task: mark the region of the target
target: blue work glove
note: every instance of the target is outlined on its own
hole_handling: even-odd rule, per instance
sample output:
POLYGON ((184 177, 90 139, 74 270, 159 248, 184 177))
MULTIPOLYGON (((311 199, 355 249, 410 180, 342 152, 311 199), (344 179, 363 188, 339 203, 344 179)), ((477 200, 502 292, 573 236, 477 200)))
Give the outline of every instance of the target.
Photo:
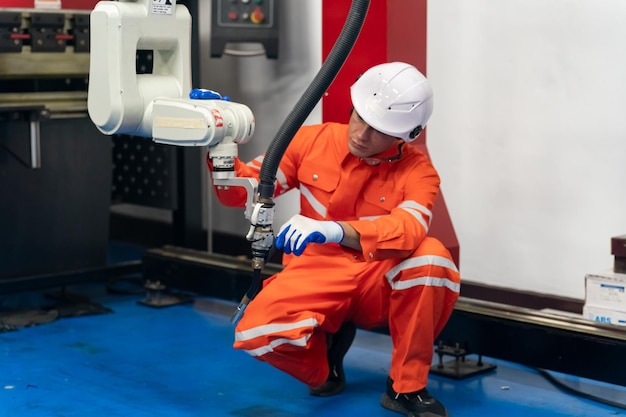
POLYGON ((295 215, 281 227, 276 238, 276 248, 283 248, 286 254, 292 253, 297 256, 301 255, 308 243, 340 243, 344 236, 344 230, 337 222, 331 221, 319 221, 308 218, 301 215, 295 215))

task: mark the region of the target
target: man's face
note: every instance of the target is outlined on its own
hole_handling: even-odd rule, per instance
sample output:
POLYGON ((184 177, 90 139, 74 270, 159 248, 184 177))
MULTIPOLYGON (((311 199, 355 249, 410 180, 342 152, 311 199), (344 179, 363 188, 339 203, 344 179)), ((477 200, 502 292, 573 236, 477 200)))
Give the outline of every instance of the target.
POLYGON ((395 137, 388 135, 374 129, 361 119, 357 112, 353 110, 349 122, 349 128, 348 147, 350 152, 355 156, 361 158, 367 158, 381 153, 397 143, 399 139, 395 137))

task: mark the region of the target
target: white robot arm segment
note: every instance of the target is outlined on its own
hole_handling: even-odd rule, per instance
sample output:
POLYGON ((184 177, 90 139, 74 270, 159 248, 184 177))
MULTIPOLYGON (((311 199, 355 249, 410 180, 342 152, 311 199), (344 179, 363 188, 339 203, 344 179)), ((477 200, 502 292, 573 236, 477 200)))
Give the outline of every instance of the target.
POLYGON ((186 7, 179 5, 172 8, 172 14, 155 14, 149 8, 149 0, 139 0, 135 2, 127 1, 100 1, 91 13, 90 80, 88 98, 88 109, 90 117, 99 130, 108 135, 119 133, 152 138, 152 102, 156 97, 181 98, 191 90, 191 17, 186 7), (153 50, 153 69, 151 74, 136 74, 136 57, 138 49, 153 50))
POLYGON ((206 100, 200 99, 178 100, 160 98, 154 100, 152 111, 153 115, 153 137, 155 142, 183 146, 214 146, 222 142, 236 144, 245 144, 252 138, 255 128, 255 119, 250 109, 245 105, 228 101, 212 99, 206 100))

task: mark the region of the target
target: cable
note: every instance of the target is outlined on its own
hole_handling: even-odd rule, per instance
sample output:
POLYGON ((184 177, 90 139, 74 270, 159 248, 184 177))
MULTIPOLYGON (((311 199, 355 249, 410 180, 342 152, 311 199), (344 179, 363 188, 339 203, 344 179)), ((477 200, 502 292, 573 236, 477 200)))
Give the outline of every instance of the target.
MULTIPOLYGON (((371 0, 353 0, 350 9, 342 30, 329 54, 316 75, 285 120, 267 149, 259 174, 260 182, 258 186, 259 202, 263 204, 262 208, 273 212, 273 196, 275 189, 275 177, 280 161, 293 137, 335 78, 349 55, 359 35, 365 20, 369 6, 371 0)), ((266 236, 272 233, 271 228, 274 215, 268 224, 255 222, 252 242, 253 262, 253 272, 252 281, 249 289, 242 299, 230 321, 236 325, 248 304, 262 288, 261 270, 267 258, 273 244, 267 245, 266 236)))
POLYGON ((617 402, 611 400, 578 390, 566 384, 558 379, 546 370, 538 368, 534 368, 538 373, 558 388, 568 393, 587 399, 603 404, 622 409, 626 410, 626 404, 617 402))
POLYGON ((275 176, 281 159, 293 137, 337 75, 355 44, 365 20, 369 6, 369 0, 353 0, 348 15, 341 32, 325 61, 319 71, 287 117, 268 148, 260 170, 260 182, 258 190, 262 198, 273 198, 275 176))

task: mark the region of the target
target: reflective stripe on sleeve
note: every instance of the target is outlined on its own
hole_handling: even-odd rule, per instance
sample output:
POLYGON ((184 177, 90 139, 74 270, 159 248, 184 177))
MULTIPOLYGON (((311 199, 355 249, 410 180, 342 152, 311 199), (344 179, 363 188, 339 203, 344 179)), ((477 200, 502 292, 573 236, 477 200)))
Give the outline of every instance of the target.
POLYGON ((326 218, 327 208, 320 202, 316 199, 308 188, 304 184, 300 184, 300 191, 302 196, 308 201, 311 206, 322 218, 326 218))
POLYGON ((383 216, 362 216, 361 218, 360 216, 358 220, 366 220, 373 221, 383 216))
MULTIPOLYGON (((424 229, 426 233, 428 233, 432 216, 432 212, 425 207, 413 201, 405 201, 396 207, 405 211, 410 214, 417 219, 424 229), (428 222, 425 221, 424 216, 427 216, 428 222)), ((373 221, 383 216, 363 216, 358 219, 361 220, 368 220, 373 221)))
POLYGON ((432 216, 432 212, 422 205, 421 205, 414 201, 404 201, 397 207, 404 210, 416 218, 420 223, 423 227, 427 234, 428 233, 432 216), (424 218, 425 215, 428 219, 428 223, 424 218))
POLYGON ((288 185, 286 176, 283 171, 279 168, 278 169, 276 175, 276 177, 278 184, 281 188, 280 190, 281 194, 287 191, 288 189, 288 185))
POLYGON ((260 168, 263 162, 265 156, 261 155, 256 158, 246 163, 246 165, 255 169, 255 170, 260 172, 260 168))

